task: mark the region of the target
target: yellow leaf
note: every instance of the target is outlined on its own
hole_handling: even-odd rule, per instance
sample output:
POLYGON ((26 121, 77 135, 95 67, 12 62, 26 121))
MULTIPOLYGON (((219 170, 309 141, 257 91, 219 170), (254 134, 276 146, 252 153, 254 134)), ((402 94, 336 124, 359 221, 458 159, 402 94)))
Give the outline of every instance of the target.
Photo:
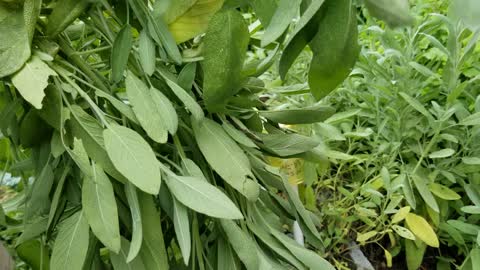
POLYGON ((408 213, 406 217, 406 223, 411 231, 413 232, 416 237, 424 242, 428 245, 434 247, 439 247, 439 242, 436 234, 433 229, 427 221, 422 217, 412 213, 408 213))
POLYGON ((360 234, 362 233, 357 234, 357 242, 363 243, 369 239, 377 235, 379 233, 376 231, 371 231, 366 233, 360 234))
POLYGON ((407 206, 400 209, 399 210, 392 218, 392 223, 397 223, 403 220, 410 211, 411 210, 410 206, 407 206))
POLYGON ((438 197, 445 200, 457 200, 461 199, 461 196, 454 191, 447 187, 440 184, 435 183, 431 183, 429 186, 431 192, 438 197))
POLYGON ((191 39, 196 36, 206 31, 209 22, 212 16, 222 7, 224 0, 199 0, 181 16, 180 16, 174 21, 169 25, 169 29, 175 39, 177 43, 181 43, 191 39))
POLYGON ((393 267, 392 266, 392 257, 391 253, 388 250, 384 249, 385 257, 388 269, 389 268, 393 267))

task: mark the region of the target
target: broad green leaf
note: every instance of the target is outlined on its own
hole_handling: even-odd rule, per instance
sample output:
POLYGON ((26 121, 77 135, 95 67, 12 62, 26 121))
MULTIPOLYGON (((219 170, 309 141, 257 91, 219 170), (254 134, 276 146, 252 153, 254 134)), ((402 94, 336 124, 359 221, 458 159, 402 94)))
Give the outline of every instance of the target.
POLYGON ((463 157, 462 160, 463 163, 469 165, 480 165, 480 158, 478 157, 463 157))
POLYGON ((258 134, 262 139, 265 146, 269 151, 276 155, 283 157, 290 156, 303 153, 309 151, 319 145, 319 141, 315 139, 301 135, 297 134, 258 134))
POLYGON ((42 0, 25 0, 24 3, 23 10, 25 27, 27 30, 29 38, 29 42, 31 42, 32 41, 35 30, 37 19, 39 18, 41 10, 42 0))
POLYGON ((431 192, 438 197, 445 200, 457 200, 461 199, 461 196, 454 191, 447 187, 443 185, 436 183, 431 183, 429 186, 431 192))
POLYGON ((392 27, 403 26, 409 25, 413 23, 413 17, 409 13, 409 4, 408 0, 366 0, 365 3, 370 13, 374 16, 385 21, 388 25, 392 27))
POLYGON ((314 105, 314 106, 302 108, 294 109, 287 109, 268 111, 259 111, 260 115, 270 120, 278 123, 287 124, 310 124, 319 122, 323 121, 327 119, 335 113, 335 109, 333 107, 322 105, 314 105))
POLYGON ((321 99, 337 88, 350 73, 353 67, 356 62, 359 51, 359 46, 357 40, 358 33, 355 8, 350 0, 326 0, 321 8, 325 14, 320 23, 318 32, 310 43, 310 47, 313 52, 313 58, 310 67, 308 80, 312 93, 316 99, 321 99))
POLYGON ((166 143, 168 136, 168 131, 161 112, 161 108, 158 103, 164 101, 158 93, 154 94, 155 89, 150 89, 138 78, 132 73, 128 72, 126 83, 127 94, 136 116, 144 130, 145 130, 150 138, 159 143, 166 143), (154 95, 156 95, 154 99, 154 95))
POLYGON ((469 126, 473 126, 480 125, 480 112, 477 112, 461 120, 459 124, 462 125, 469 126))
POLYGON ((156 49, 154 43, 147 32, 147 31, 143 30, 140 34, 138 47, 139 59, 144 72, 150 76, 154 73, 156 64, 156 49))
POLYGON ((313 0, 303 14, 290 35, 290 36, 286 43, 285 48, 282 53, 279 64, 279 73, 282 79, 285 79, 287 73, 290 68, 297 58, 299 54, 303 51, 306 46, 313 38, 317 34, 318 26, 320 21, 323 16, 323 13, 318 11, 325 1, 326 0, 313 0))
POLYGON ((49 196, 54 180, 54 173, 53 168, 48 163, 38 174, 30 190, 25 199, 26 201, 26 206, 24 214, 26 220, 28 220, 46 213, 48 210, 50 200, 49 196))
POLYGON ((402 208, 398 210, 398 211, 392 218, 392 223, 397 223, 405 219, 406 215, 410 212, 411 208, 410 206, 406 206, 402 208))
POLYGON ((463 206, 465 207, 461 207, 461 211, 465 212, 463 213, 476 214, 480 214, 480 206, 463 206))
POLYGON ((444 158, 452 156, 455 152, 456 151, 450 148, 446 148, 448 149, 444 149, 437 151, 433 152, 429 154, 429 158, 435 159, 438 158, 444 158))
POLYGON ((268 25, 269 26, 264 27, 265 29, 261 42, 261 46, 264 47, 268 45, 278 39, 287 29, 290 24, 297 14, 300 6, 301 0, 279 0, 278 6, 275 12, 268 25))
POLYGON ((149 144, 137 133, 132 130, 122 126, 113 125, 106 129, 103 133, 107 152, 112 162, 118 171, 124 175, 127 179, 141 190, 151 194, 158 194, 161 183, 161 177, 160 172, 155 155, 149 144))
POLYGON ((408 213, 406 217, 406 223, 411 231, 412 231, 414 235, 420 239, 428 245, 434 247, 439 247, 439 242, 436 234, 433 229, 427 221, 422 217, 412 213, 408 213))
POLYGON ((240 147, 228 135, 219 124, 210 119, 205 118, 204 120, 198 123, 192 123, 196 141, 202 153, 212 168, 230 185, 250 200, 253 201, 257 199, 259 192, 259 185, 248 177, 252 177, 251 166, 248 158, 240 147))
POLYGON ((30 47, 29 34, 24 22, 23 10, 20 8, 14 8, 6 3, 0 2, 0 64, 0 78, 10 75, 19 70, 29 58, 31 52, 30 47))
POLYGON ((220 222, 230 244, 235 252, 246 267, 248 269, 259 269, 259 260, 254 242, 252 238, 234 222, 229 220, 221 220, 220 222))
POLYGON ((173 105, 169 99, 160 91, 152 87, 151 92, 151 97, 156 107, 164 125, 170 134, 174 135, 176 133, 178 126, 178 117, 175 109, 173 105))
POLYGON ((393 225, 392 228, 398 235, 402 237, 410 240, 414 240, 416 239, 413 233, 409 230, 405 228, 398 225, 393 225))
POLYGON ((141 212, 136 187, 130 183, 125 184, 125 193, 130 209, 132 221, 132 238, 131 242, 129 246, 128 256, 126 258, 126 262, 128 263, 132 262, 136 259, 141 247, 143 238, 142 223, 141 212))
POLYGON ((471 224, 458 220, 448 220, 447 223, 448 224, 452 226, 459 231, 465 234, 476 236, 480 230, 480 226, 478 225, 471 224))
POLYGON ((277 4, 277 0, 251 0, 250 3, 256 15, 264 26, 265 27, 269 25, 271 20, 274 15, 278 5, 277 4))
POLYGON ((131 250, 131 246, 129 242, 124 238, 122 236, 121 241, 121 248, 119 252, 117 253, 110 253, 110 257, 112 264, 114 270, 142 270, 146 269, 140 256, 139 256, 135 258, 131 261, 127 263, 127 253, 131 250))
POLYGON ((81 270, 85 261, 89 244, 89 227, 83 211, 79 211, 74 214, 63 221, 59 226, 58 233, 53 248, 50 265, 50 270, 63 270, 67 269, 76 270, 81 270))
POLYGON ((142 246, 140 252, 141 257, 146 269, 150 270, 168 270, 169 268, 167 254, 160 221, 160 214, 157 210, 152 196, 144 193, 139 193, 139 200, 141 208, 143 239, 142 246))
POLYGON ((62 198, 64 186, 67 176, 67 175, 71 169, 71 167, 65 166, 65 168, 57 184, 53 195, 52 200, 50 207, 50 211, 47 226, 49 229, 51 225, 57 212, 57 209, 60 203, 61 198, 62 198))
MULTIPOLYGON (((222 7, 224 0, 197 0, 187 11, 180 16, 176 16, 176 18, 173 22, 169 22, 169 30, 173 35, 177 43, 181 43, 191 39, 196 36, 206 31, 209 26, 209 23, 216 12, 222 7)), ((172 5, 177 6, 181 5, 181 3, 175 3, 172 5)), ((175 0, 174 2, 188 2, 186 1, 179 1, 175 0)), ((175 16, 175 14, 169 13, 173 15, 167 15, 167 17, 171 16, 175 16)))
POLYGON ((222 126, 224 130, 228 133, 228 135, 238 143, 242 145, 247 147, 258 148, 258 147, 249 137, 239 130, 227 122, 223 122, 222 126))
POLYGON ((356 241, 362 243, 364 243, 371 238, 377 235, 379 233, 376 231, 368 231, 370 232, 362 233, 357 233, 357 236, 356 241))
POLYGON ((187 266, 190 258, 191 246, 190 226, 188 214, 187 209, 184 205, 175 199, 173 199, 173 217, 175 233, 181 250, 184 263, 187 266))
POLYGON ((439 213, 439 209, 438 205, 429 188, 428 187, 427 179, 423 177, 421 177, 417 175, 411 175, 412 179, 415 186, 423 199, 428 206, 438 213, 439 213))
POLYGON ((277 238, 291 253, 310 269, 315 270, 334 270, 335 268, 326 260, 316 253, 299 245, 298 243, 284 234, 276 230, 271 230, 275 238, 277 238))
POLYGON ((23 68, 12 77, 12 82, 24 99, 34 106, 37 109, 42 109, 42 102, 45 96, 44 90, 48 84, 48 78, 57 74, 54 71, 38 57, 34 56, 23 66, 23 68))
POLYGON ((194 62, 186 64, 181 71, 178 76, 177 82, 180 87, 188 91, 191 90, 193 84, 196 76, 197 70, 197 64, 194 62))
POLYGON ((127 66, 128 60, 132 46, 132 42, 133 40, 131 26, 127 24, 122 27, 122 28, 118 33, 113 44, 111 58, 111 79, 114 83, 118 83, 123 77, 124 72, 127 66))
MULTIPOLYGON (((42 244, 40 240, 34 239, 17 246, 15 250, 19 258, 24 262, 30 266, 32 270, 49 270, 50 259, 47 247, 42 244)), ((2 261, 0 260, 0 267, 2 266, 1 263, 2 261)), ((0 255, 0 259, 4 258, 0 255)), ((9 268, 5 268, 6 270, 9 268)))
POLYGON ((51 37, 55 37, 68 27, 72 22, 85 12, 91 1, 87 0, 65 0, 61 2, 57 2, 51 13, 48 17, 48 21, 45 32, 47 36, 51 37))
POLYGON ((215 217, 229 219, 241 219, 243 216, 234 203, 222 192, 207 182, 195 177, 177 176, 171 175, 165 179, 170 190, 175 197, 177 199, 186 206, 198 212, 215 217))
POLYGON ((427 245, 420 241, 417 246, 417 241, 408 240, 405 240, 405 244, 406 256, 407 266, 408 270, 418 270, 422 264, 425 252, 427 245))
POLYGON ((34 221, 30 221, 24 226, 23 231, 19 238, 17 240, 15 244, 17 246, 21 245, 21 244, 33 239, 37 238, 43 233, 47 230, 47 222, 48 222, 47 218, 35 218, 35 220, 34 221))
POLYGON ((241 14, 235 10, 224 10, 215 14, 210 23, 204 39, 204 60, 202 64, 204 72, 203 94, 207 109, 214 112, 223 110, 226 100, 240 90, 242 80, 241 73, 249 40, 249 35, 247 26, 241 14))
POLYGON ((91 177, 88 176, 84 178, 82 189, 82 209, 84 210, 85 216, 93 232, 100 241, 113 252, 118 253, 121 247, 120 238, 120 233, 117 206, 113 187, 110 180, 101 167, 95 164, 96 165, 92 165, 92 172, 91 177))
MULTIPOLYGON (((71 105, 70 110, 72 116, 70 121, 74 136, 82 141, 82 145, 88 154, 88 157, 92 158, 96 162, 109 174, 119 181, 123 181, 124 177, 116 170, 105 149, 103 134, 104 129, 95 118, 87 113, 78 105, 71 105)), ((88 174, 90 170, 87 171, 83 170, 84 174, 88 174)))
POLYGON ((200 106, 193 97, 189 94, 181 87, 175 82, 171 79, 169 77, 166 71, 161 70, 160 73, 169 87, 170 87, 173 92, 177 97, 184 104, 188 111, 192 114, 196 121, 198 121, 202 120, 204 116, 204 112, 200 106))

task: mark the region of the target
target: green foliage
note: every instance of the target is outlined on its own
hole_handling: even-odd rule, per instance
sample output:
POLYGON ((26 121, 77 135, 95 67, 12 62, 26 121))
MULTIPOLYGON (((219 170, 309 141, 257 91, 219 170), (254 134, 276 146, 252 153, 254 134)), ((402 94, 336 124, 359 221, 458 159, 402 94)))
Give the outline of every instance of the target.
POLYGON ((312 91, 318 98, 333 90, 348 74, 357 57, 356 11, 352 1, 297 1, 243 1, 242 5, 227 1, 151 1, 136 0, 114 1, 44 1, 28 0, 12 2, 0 1, 0 49, 1 169, 19 178, 16 197, 5 202, 0 235, 15 247, 19 268, 80 269, 229 269, 242 267, 248 269, 333 269, 323 257, 325 248, 316 217, 303 204, 283 173, 268 164, 266 156, 299 157, 314 161, 320 160, 319 141, 282 128, 281 123, 312 123, 328 118, 333 112, 332 107, 313 104, 305 108, 284 108, 271 111, 262 96, 266 85, 261 76, 272 67, 280 53, 289 51, 286 40, 308 32, 308 42, 298 42, 289 58, 288 66, 308 43, 315 52, 313 65, 316 75, 327 81, 325 63, 332 65, 335 76, 320 95, 312 91), (306 235, 300 245, 287 235, 298 225, 306 235), (266 50, 267 54, 253 62, 247 55, 256 50, 266 50), (334 46, 325 44, 324 37, 331 38, 334 46), (336 30, 329 34, 323 31, 332 27, 336 30), (30 249, 42 252, 29 256, 30 249))

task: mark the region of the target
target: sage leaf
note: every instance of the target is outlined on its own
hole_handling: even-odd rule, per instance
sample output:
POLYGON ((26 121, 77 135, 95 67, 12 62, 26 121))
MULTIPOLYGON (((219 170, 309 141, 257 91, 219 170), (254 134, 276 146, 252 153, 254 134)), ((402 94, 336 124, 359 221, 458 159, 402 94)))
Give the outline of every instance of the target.
POLYGON ((228 220, 221 220, 220 223, 228 239, 230 244, 241 260, 247 269, 259 269, 259 259, 253 239, 244 231, 236 225, 234 221, 228 220))
POLYGON ((243 151, 228 135, 219 124, 212 120, 206 118, 198 123, 193 123, 193 129, 195 134, 195 138, 200 149, 207 161, 218 174, 230 185, 250 200, 253 201, 258 197, 259 191, 259 184, 248 178, 252 175, 250 162, 243 151))
POLYGON ((133 261, 137 256, 140 250, 142 243, 143 236, 142 225, 141 213, 139 201, 137 191, 135 187, 130 183, 125 184, 125 192, 130 209, 132 220, 132 238, 129 249, 128 254, 126 258, 126 262, 129 263, 133 261))
POLYGON ((114 252, 118 253, 121 247, 120 238, 120 233, 117 206, 113 187, 108 177, 100 166, 96 164, 92 165, 92 172, 91 177, 88 176, 84 178, 82 189, 82 206, 87 220, 95 236, 107 247, 114 252))
POLYGON ((111 65, 112 69, 111 74, 111 80, 116 83, 120 81, 123 77, 124 72, 127 66, 128 60, 132 46, 133 37, 132 36, 131 29, 130 25, 126 24, 122 28, 118 33, 116 37, 112 48, 111 61, 111 65))
POLYGON ((169 270, 168 259, 160 221, 160 214, 157 210, 152 196, 144 193, 139 193, 139 200, 141 208, 143 239, 142 246, 140 252, 141 257, 146 269, 165 270, 169 270))
POLYGON ((188 265, 191 249, 191 245, 190 226, 187 208, 181 203, 177 199, 173 199, 173 218, 175 233, 177 237, 179 245, 181 250, 184 263, 188 265))
POLYGON ((28 31, 24 22, 23 10, 20 8, 14 8, 3 2, 0 2, 0 40, 2 41, 0 44, 0 69, 0 78, 10 75, 19 70, 29 58, 31 52, 28 31))
MULTIPOLYGON (((178 44, 191 39, 196 36, 202 33, 206 30, 213 15, 222 7, 224 0, 197 0, 194 4, 181 15, 177 15, 175 20, 169 23, 169 29, 178 44)), ((177 7, 181 4, 179 3, 173 4, 177 11, 170 9, 174 13, 166 12, 172 15, 166 15, 174 17, 176 12, 178 14, 184 7, 181 9, 177 7)), ((189 2, 187 1, 180 1, 176 0, 175 2, 189 2)), ((186 5, 190 5, 192 3, 186 3, 186 5)), ((167 18, 167 22, 172 18, 167 18)))
POLYGON ((436 234, 433 229, 423 217, 417 215, 412 213, 408 213, 406 217, 406 223, 415 236, 422 240, 426 244, 433 247, 439 247, 439 242, 436 234))
POLYGON ((204 60, 202 65, 204 72, 204 76, 203 93, 207 109, 213 112, 222 110, 227 99, 240 90, 242 80, 241 73, 249 40, 249 35, 247 27, 241 14, 234 10, 224 10, 215 14, 210 23, 204 41, 204 60))
POLYGON ((202 120, 204 116, 204 112, 200 106, 193 97, 189 94, 181 87, 174 81, 170 78, 169 74, 166 71, 160 70, 160 73, 165 80, 165 81, 170 88, 180 101, 184 104, 188 111, 192 114, 196 121, 198 121, 202 120))
POLYGON ((112 162, 117 170, 142 191, 152 194, 158 194, 161 183, 161 177, 160 172, 155 155, 149 144, 137 133, 132 130, 122 126, 112 125, 103 132, 106 150, 112 162))
MULTIPOLYGON (((103 135, 103 131, 104 129, 96 119, 87 113, 78 105, 71 105, 70 110, 72 116, 70 121, 73 133, 75 137, 81 140, 88 156, 96 162, 109 174, 119 181, 124 181, 125 179, 115 168, 106 151, 103 135)), ((89 173, 84 171, 87 175, 89 173)))
POLYGON ((242 145, 247 147, 258 148, 258 147, 249 137, 239 130, 227 122, 224 122, 222 125, 223 129, 228 133, 228 135, 238 143, 242 145))
POLYGON ((65 0, 61 2, 57 2, 51 13, 48 17, 48 21, 45 32, 47 36, 51 37, 55 37, 63 31, 76 19, 85 12, 90 3, 90 0, 65 0))
POLYGON ((429 186, 431 192, 438 197, 445 200, 457 200, 461 199, 461 196, 454 191, 447 187, 443 185, 436 183, 431 183, 429 186))
POLYGON ((122 237, 121 240, 121 248, 119 252, 117 253, 110 253, 110 257, 112 264, 114 270, 142 270, 146 269, 140 256, 136 257, 136 258, 129 262, 127 262, 127 252, 132 249, 131 248, 129 241, 122 237))
POLYGON ((164 125, 170 134, 174 135, 176 133, 178 126, 178 116, 174 107, 170 100, 161 92, 158 90, 153 88, 149 91, 151 91, 151 96, 152 100, 155 104, 164 125))
POLYGON ((82 270, 87 254, 89 243, 89 227, 86 219, 82 211, 79 211, 74 214, 63 221, 60 225, 53 249, 50 265, 50 270, 62 270, 67 269, 78 270, 82 270))
POLYGON ((261 41, 261 46, 264 47, 268 45, 278 39, 286 30, 290 24, 293 19, 297 14, 300 6, 301 0, 280 0, 277 8, 274 14, 265 30, 264 34, 261 41))
POLYGON ((166 182, 171 192, 182 204, 198 212, 214 217, 229 219, 241 219, 243 216, 236 206, 225 194, 209 183, 198 178, 192 177, 170 175, 166 178, 166 182))
POLYGON ((385 21, 389 26, 394 27, 401 26, 405 26, 409 25, 413 23, 413 17, 409 13, 409 0, 366 0, 365 4, 372 15, 380 19, 385 21))
POLYGON ((139 55, 139 59, 144 72, 148 75, 150 76, 154 73, 155 69, 156 61, 156 54, 155 45, 154 43, 147 32, 147 31, 144 30, 140 32, 138 49, 139 55))
POLYGON ((153 16, 161 16, 167 24, 171 23, 180 16, 188 11, 198 0, 177 0, 175 1, 169 0, 165 1, 156 1, 153 6, 153 16))
POLYGON ((287 109, 268 111, 259 111, 260 115, 268 119, 278 123, 293 125, 298 124, 310 124, 319 122, 323 121, 327 119, 335 113, 335 109, 329 106, 321 105, 314 105, 314 106, 302 108, 294 109, 287 109))
POLYGON ((296 242, 292 239, 280 232, 276 230, 272 229, 271 231, 274 236, 297 258, 305 264, 309 269, 322 270, 334 270, 335 268, 326 260, 316 253, 301 246, 296 242))
POLYGON ((320 142, 312 138, 297 134, 259 134, 266 148, 271 152, 276 155, 283 157, 290 156, 302 153, 309 151, 318 146, 320 142))
POLYGON ((54 71, 38 57, 34 56, 23 66, 23 68, 12 77, 12 82, 18 90, 24 99, 34 106, 37 109, 42 109, 42 102, 45 96, 44 91, 48 84, 48 78, 57 74, 54 71))
POLYGON ((446 148, 448 149, 444 149, 430 153, 428 157, 433 159, 440 158, 444 158, 452 156, 455 152, 456 151, 450 148, 446 148))
POLYGON ((412 179, 418 191, 425 202, 426 204, 436 212, 439 213, 439 209, 438 205, 429 188, 428 189, 427 180, 424 178, 417 175, 412 175, 412 179))
POLYGON ((325 9, 325 13, 319 25, 318 32, 311 42, 310 47, 313 52, 313 58, 310 67, 308 80, 312 93, 316 99, 321 99, 337 88, 340 83, 349 75, 353 67, 356 62, 359 51, 359 46, 357 40, 358 33, 355 9, 351 0, 326 0, 320 9, 325 9))
MULTIPOLYGON (((38 239, 34 239, 24 243, 18 246, 15 250, 19 258, 30 266, 34 270, 49 269, 50 260, 47 247, 38 239)), ((0 259, 2 259, 2 264, 4 258, 1 254, 0 259)), ((2 267, 4 266, 0 264, 2 267)))
MULTIPOLYGON (((150 138, 159 143, 166 143, 168 136, 168 131, 161 113, 159 109, 158 103, 154 101, 153 97, 155 89, 150 89, 138 78, 132 73, 128 72, 126 80, 126 84, 127 94, 135 114, 139 122, 150 138)), ((155 100, 159 100, 158 93, 155 100)), ((160 98, 160 102, 164 100, 160 98)))

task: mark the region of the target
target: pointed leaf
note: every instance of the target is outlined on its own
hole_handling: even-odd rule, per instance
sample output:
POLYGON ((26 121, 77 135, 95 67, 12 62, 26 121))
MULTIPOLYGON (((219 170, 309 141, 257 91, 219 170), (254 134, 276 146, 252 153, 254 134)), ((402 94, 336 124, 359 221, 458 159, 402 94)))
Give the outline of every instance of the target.
POLYGON ((142 270, 146 269, 140 256, 136 257, 133 261, 127 262, 127 253, 130 249, 131 251, 130 243, 126 239, 122 237, 121 242, 121 248, 119 252, 117 253, 110 253, 110 257, 112 264, 114 270, 142 270))
POLYGON ((437 183, 431 183, 429 186, 431 192, 438 197, 445 200, 457 200, 461 199, 461 196, 454 191, 447 187, 437 183))
POLYGON ((188 264, 190 258, 191 246, 190 226, 189 219, 187 209, 184 205, 175 199, 173 199, 173 215, 174 227, 177 238, 182 254, 185 265, 189 265, 188 264))
POLYGON ((198 212, 206 214, 215 217, 229 219, 241 219, 243 216, 236 206, 225 194, 209 183, 198 178, 194 177, 176 176, 171 175, 166 178, 166 182, 173 195, 184 205, 198 212))
POLYGON ((133 40, 130 25, 126 24, 122 28, 118 33, 115 39, 112 49, 111 60, 111 64, 112 72, 111 77, 112 81, 116 83, 120 81, 123 77, 124 72, 127 66, 128 60, 132 46, 132 42, 133 40))
POLYGON ((85 177, 82 188, 82 206, 87 220, 93 232, 102 243, 111 250, 117 254, 121 247, 120 238, 120 234, 117 207, 113 187, 108 177, 100 166, 96 164, 92 166, 92 172, 91 177, 85 177))
POLYGON ((265 30, 264 34, 261 41, 261 46, 264 47, 268 45, 278 39, 287 29, 290 24, 297 14, 300 6, 301 0, 280 0, 277 8, 274 14, 269 23, 265 30))
POLYGON ((428 245, 434 247, 439 247, 439 242, 437 236, 432 228, 428 222, 422 217, 412 213, 408 213, 406 217, 406 223, 411 231, 415 234, 414 235, 420 239, 428 245))
POLYGON ((211 21, 205 36, 204 45, 204 61, 202 65, 204 72, 204 83, 203 92, 206 106, 209 111, 219 111, 223 110, 226 99, 232 96, 240 90, 242 80, 241 73, 249 40, 249 35, 247 27, 241 14, 235 10, 224 10, 215 14, 211 21))
POLYGON ((230 185, 237 190, 251 201, 256 200, 259 193, 259 185, 247 177, 252 175, 250 162, 242 150, 228 135, 221 126, 212 120, 206 118, 198 123, 193 123, 193 128, 196 140, 202 153, 212 168, 230 185))
POLYGON ((113 125, 103 132, 107 152, 116 169, 121 173, 132 183, 140 189, 151 194, 158 194, 161 183, 161 177, 160 172, 155 155, 149 144, 136 132, 125 127, 113 125))
POLYGON ((259 269, 259 260, 254 243, 254 241, 247 233, 237 226, 235 222, 228 220, 221 220, 220 222, 223 229, 228 239, 231 246, 245 266, 250 270, 259 269))
POLYGON ((89 244, 89 227, 86 219, 82 211, 79 211, 62 222, 59 227, 58 233, 53 248, 50 267, 51 270, 63 270, 67 269, 76 270, 81 270, 85 261, 89 244))
POLYGON ((132 220, 132 238, 131 242, 129 246, 128 256, 126 258, 126 262, 128 263, 132 262, 136 259, 141 247, 142 243, 143 235, 141 213, 140 206, 137 192, 136 187, 130 183, 125 184, 125 193, 130 209, 132 220))
POLYGON ((412 175, 412 178, 415 185, 418 191, 425 202, 428 206, 438 213, 439 213, 439 209, 438 205, 429 188, 428 189, 427 180, 426 179, 417 175, 412 175))
POLYGON ((142 67, 144 72, 150 76, 154 73, 156 64, 156 50, 155 45, 153 41, 145 30, 142 30, 139 37, 139 43, 138 47, 139 57, 140 63, 142 67))
MULTIPOLYGON (((128 72, 126 80, 126 84, 127 94, 136 116, 144 130, 145 130, 150 138, 159 143, 165 143, 168 138, 168 131, 161 113, 159 110, 158 104, 154 101, 153 97, 155 89, 150 89, 138 78, 132 73, 128 72)), ((154 100, 158 100, 158 93, 154 100)))

